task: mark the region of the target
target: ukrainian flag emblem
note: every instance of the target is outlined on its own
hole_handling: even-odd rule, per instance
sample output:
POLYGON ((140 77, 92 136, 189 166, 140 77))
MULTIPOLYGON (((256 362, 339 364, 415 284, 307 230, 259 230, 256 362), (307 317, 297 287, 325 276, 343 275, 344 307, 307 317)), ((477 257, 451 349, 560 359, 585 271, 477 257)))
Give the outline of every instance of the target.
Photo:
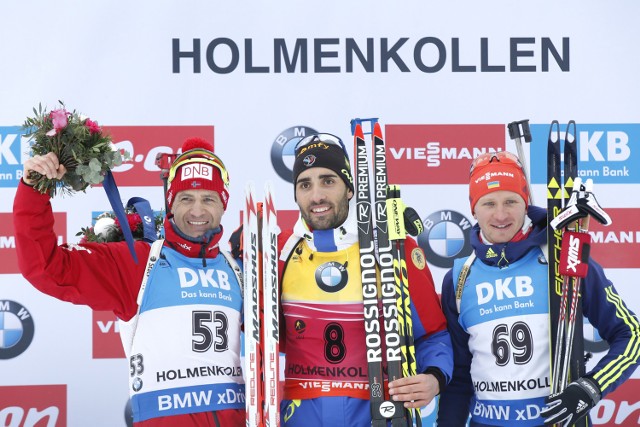
POLYGON ((500 186, 500 182, 498 181, 491 181, 493 182, 488 182, 487 187, 488 189, 499 188, 500 186))

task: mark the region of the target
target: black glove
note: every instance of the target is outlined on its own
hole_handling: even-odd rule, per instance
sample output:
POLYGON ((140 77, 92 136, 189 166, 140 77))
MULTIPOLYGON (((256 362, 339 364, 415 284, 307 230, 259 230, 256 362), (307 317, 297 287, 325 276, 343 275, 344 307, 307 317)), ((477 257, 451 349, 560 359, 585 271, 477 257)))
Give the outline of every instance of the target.
POLYGON ((565 427, 569 426, 588 414, 589 410, 595 406, 600 399, 601 393, 598 387, 589 378, 580 378, 568 385, 566 389, 561 392, 551 395, 546 398, 546 405, 542 410, 540 414, 544 421, 548 425, 558 423, 565 427))

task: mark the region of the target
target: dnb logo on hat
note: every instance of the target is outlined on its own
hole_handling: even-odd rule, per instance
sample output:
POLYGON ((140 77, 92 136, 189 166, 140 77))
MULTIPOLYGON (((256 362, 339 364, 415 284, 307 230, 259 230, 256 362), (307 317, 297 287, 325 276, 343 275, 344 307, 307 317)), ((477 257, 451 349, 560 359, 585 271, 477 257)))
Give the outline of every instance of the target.
POLYGON ((34 335, 34 324, 33 319, 28 310, 20 304, 16 302, 8 300, 0 300, 0 359, 8 359, 16 357, 23 353, 27 349, 31 343, 34 335))
POLYGON ((472 251, 470 239, 470 235, 472 224, 466 217, 455 211, 444 210, 435 212, 422 221, 425 229, 418 237, 417 241, 419 246, 424 250, 427 260, 432 264, 438 267, 449 268, 453 266, 454 259, 470 255, 472 251))
POLYGON ((294 150, 297 143, 306 136, 318 133, 315 129, 305 126, 295 126, 286 129, 277 136, 273 142, 271 152, 271 158, 272 164, 275 170, 280 177, 289 183, 293 183, 293 164, 295 159, 294 150))
POLYGON ((317 284, 319 288, 326 292, 333 293, 340 291, 345 287, 348 281, 348 272, 344 265, 337 262, 331 261, 321 265, 316 269, 315 278, 317 284))

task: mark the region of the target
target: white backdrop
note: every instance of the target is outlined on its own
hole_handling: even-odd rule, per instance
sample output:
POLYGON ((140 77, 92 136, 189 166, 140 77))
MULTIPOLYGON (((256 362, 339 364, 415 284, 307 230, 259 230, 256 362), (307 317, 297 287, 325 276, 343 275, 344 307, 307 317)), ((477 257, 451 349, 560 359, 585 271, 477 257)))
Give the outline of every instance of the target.
MULTIPOLYGON (((603 262, 608 274, 631 308, 640 312, 638 281, 640 228, 631 221, 640 211, 640 134, 638 127, 640 89, 637 84, 640 5, 634 1, 542 1, 531 4, 495 0, 482 2, 405 1, 400 4, 380 1, 266 2, 135 1, 137 2, 36 1, 10 2, 0 6, 0 213, 0 255, 11 264, 15 257, 10 214, 22 160, 16 129, 40 102, 54 109, 58 100, 105 125, 122 127, 117 143, 130 139, 138 154, 147 155, 155 146, 179 147, 183 141, 156 136, 140 142, 126 132, 161 126, 207 126, 232 179, 231 200, 224 221, 227 236, 238 225, 244 184, 249 180, 274 182, 278 209, 295 210, 291 184, 279 176, 270 154, 290 129, 305 127, 336 134, 350 144, 349 120, 355 117, 379 117, 388 132, 395 125, 449 125, 450 139, 464 147, 498 146, 515 151, 505 132, 501 140, 456 140, 456 129, 468 125, 503 125, 514 120, 529 119, 538 136, 527 150, 533 159, 542 159, 549 123, 556 118, 564 126, 570 118, 589 131, 580 136, 582 164, 594 169, 626 167, 631 175, 617 179, 595 176, 597 198, 603 206, 617 210, 625 226, 603 243, 605 256, 623 250, 629 260, 610 266, 603 262), (296 46, 307 45, 307 59, 300 53, 291 72, 277 54, 280 39, 286 46, 288 57, 293 59, 296 46), (347 49, 351 40, 365 53, 370 38, 374 55, 369 70, 347 49), (176 58, 172 49, 176 42, 181 52, 193 51, 194 39, 200 40, 200 72, 194 72, 194 57, 176 58), (622 129, 629 138, 623 143, 595 139, 600 131, 609 136, 622 129), (628 231, 631 241, 621 245, 616 240, 628 231), (549 42, 557 51, 557 58, 548 52, 549 42), (231 47, 237 46, 237 67, 231 47), (210 64, 229 72, 215 72, 210 64), (421 64, 435 72, 420 71, 421 64)), ((31 313, 36 328, 31 344, 20 356, 0 358, 0 425, 27 425, 29 409, 38 407, 30 399, 16 400, 18 386, 33 386, 33 395, 51 385, 67 385, 61 401, 59 389, 43 408, 58 408, 56 426, 124 426, 124 410, 127 398, 126 360, 95 355, 96 330, 116 336, 108 321, 96 321, 90 309, 63 303, 36 292, 10 264, 0 273, 0 301, 15 301, 31 313)), ((446 178, 438 183, 423 182, 424 160, 398 156, 395 172, 390 168, 390 180, 403 181, 403 199, 425 218, 443 209, 470 218, 464 181, 468 160, 462 157, 437 172, 446 178)), ((66 214, 63 240, 76 241, 75 232, 91 222, 92 212, 110 210, 102 188, 71 198, 53 200, 54 211, 66 214)), ((607 399, 595 415, 599 425, 640 425, 640 376, 637 372, 624 393, 607 399)), ((157 175, 157 170, 144 166, 140 155, 131 170, 116 175, 123 200, 136 195, 148 198, 156 209, 163 208, 162 187, 132 184, 157 175)), ((533 181, 537 204, 545 202, 544 180, 533 181)), ((447 268, 431 265, 438 286, 447 268)), ((530 168, 544 175, 545 162, 532 160, 530 168)), ((398 139, 387 142, 397 150, 410 144, 398 139)), ((280 161, 290 166, 285 152, 280 161)))

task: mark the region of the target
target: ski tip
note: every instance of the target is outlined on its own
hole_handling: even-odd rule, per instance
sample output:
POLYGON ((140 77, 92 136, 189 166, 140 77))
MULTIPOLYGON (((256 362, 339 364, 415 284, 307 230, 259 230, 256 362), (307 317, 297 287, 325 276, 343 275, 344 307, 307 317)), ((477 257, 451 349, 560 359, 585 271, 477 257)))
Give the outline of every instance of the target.
POLYGON ((364 135, 361 123, 357 123, 354 128, 353 130, 353 134, 356 139, 364 139, 364 135))
POLYGON ((379 122, 376 122, 374 125, 374 130, 373 128, 374 135, 376 138, 383 139, 382 128, 379 122))

